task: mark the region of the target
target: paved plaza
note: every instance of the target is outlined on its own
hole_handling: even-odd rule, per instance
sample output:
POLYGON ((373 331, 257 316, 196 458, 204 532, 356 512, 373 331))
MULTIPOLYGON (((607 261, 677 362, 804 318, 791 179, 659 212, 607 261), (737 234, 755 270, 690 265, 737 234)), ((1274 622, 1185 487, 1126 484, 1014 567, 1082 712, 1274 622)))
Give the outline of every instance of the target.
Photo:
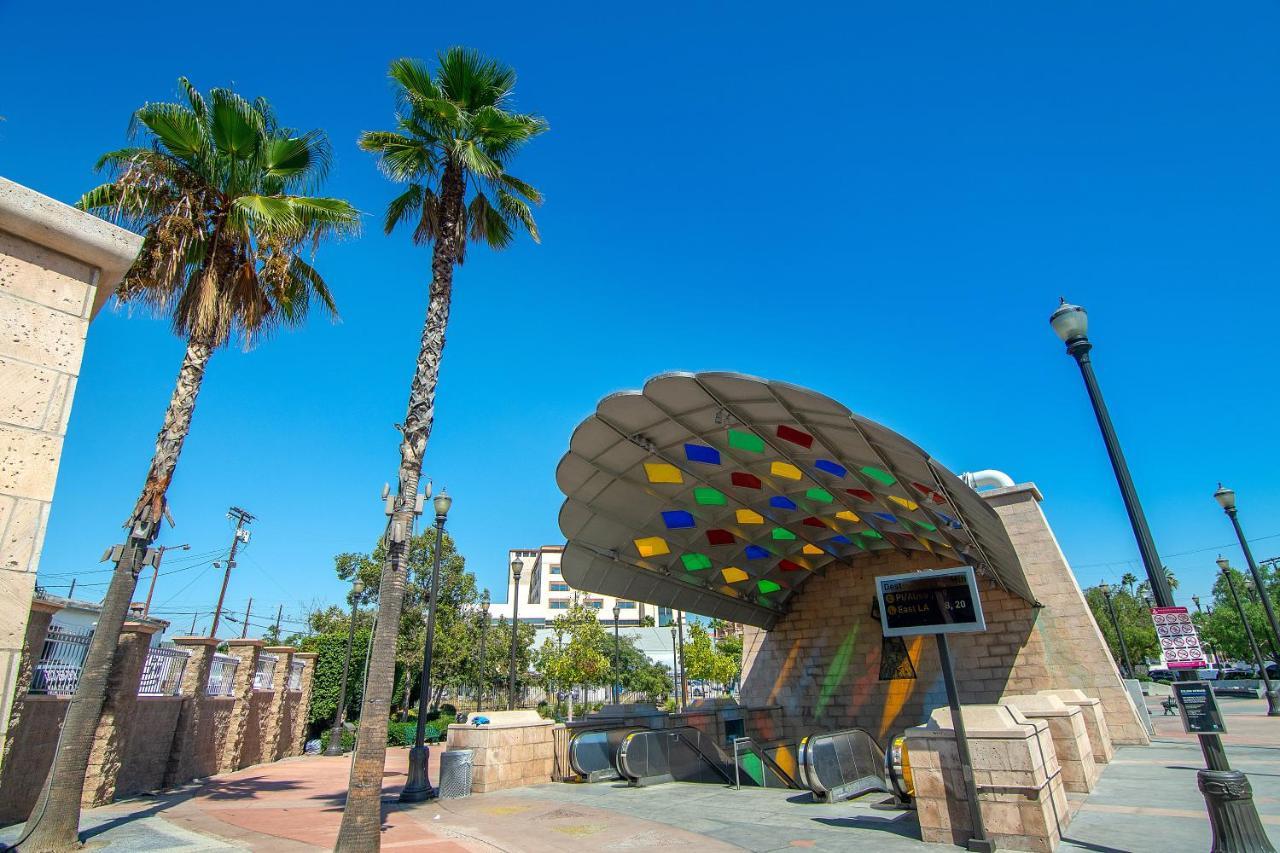
MULTIPOLYGON (((587 785, 546 784, 442 802, 402 806, 393 799, 406 778, 407 750, 393 748, 388 754, 385 789, 389 804, 382 847, 387 850, 464 851, 626 851, 681 847, 701 851, 812 849, 826 851, 868 848, 887 853, 944 849, 919 842, 914 813, 881 808, 882 794, 832 805, 814 804, 806 793, 675 783, 634 790, 616 782, 587 785)), ((160 796, 139 798, 86 811, 83 826, 90 848, 105 851, 302 851, 330 849, 338 831, 350 759, 309 756, 246 769, 160 796)), ((1194 775, 1202 760, 1194 740, 1182 734, 1177 717, 1156 716, 1157 737, 1151 748, 1121 747, 1091 795, 1071 795, 1072 819, 1062 851, 1201 851, 1209 849, 1209 831, 1194 775)), ((1249 774, 1264 825, 1280 845, 1280 739, 1270 730, 1280 722, 1266 719, 1262 701, 1223 700, 1232 732, 1226 738, 1231 763, 1249 774)), ((13 842, 20 827, 0 831, 0 841, 13 842)), ((432 751, 433 779, 440 751, 432 751)), ((1150 705, 1160 715, 1158 697, 1150 705)))

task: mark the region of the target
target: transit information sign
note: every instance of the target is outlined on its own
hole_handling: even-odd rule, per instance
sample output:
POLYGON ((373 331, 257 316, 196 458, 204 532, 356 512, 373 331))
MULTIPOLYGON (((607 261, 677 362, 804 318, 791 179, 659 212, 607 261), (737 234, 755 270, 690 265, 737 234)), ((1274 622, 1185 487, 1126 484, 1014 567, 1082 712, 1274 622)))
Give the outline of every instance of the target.
POLYGON ((1172 684, 1175 699, 1180 710, 1185 732, 1197 734, 1214 734, 1226 732, 1225 721, 1218 705, 1210 682, 1203 681, 1177 682, 1172 684))
POLYGON ((1207 666, 1205 658, 1197 632, 1187 608, 1183 607, 1152 607, 1151 612, 1161 650, 1169 669, 1195 669, 1207 666))
POLYGON ((973 567, 965 566, 951 569, 931 570, 876 578, 877 594, 879 600, 882 632, 885 637, 972 632, 984 631, 986 627, 973 567))

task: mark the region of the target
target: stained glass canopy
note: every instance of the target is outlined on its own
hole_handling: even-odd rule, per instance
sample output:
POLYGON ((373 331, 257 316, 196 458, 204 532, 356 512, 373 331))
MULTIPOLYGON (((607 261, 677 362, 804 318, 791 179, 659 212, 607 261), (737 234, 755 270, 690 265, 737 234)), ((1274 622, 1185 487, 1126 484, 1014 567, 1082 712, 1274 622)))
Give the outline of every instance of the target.
POLYGON ((921 449, 894 431, 857 415, 830 398, 799 386, 730 373, 669 373, 650 379, 641 390, 611 394, 573 433, 569 449, 557 468, 557 483, 566 497, 558 519, 567 541, 560 571, 572 587, 768 628, 781 616, 804 581, 815 572, 855 570, 859 559, 883 552, 930 552, 944 565, 968 564, 1027 601, 1035 601, 1001 521, 983 499, 921 449))

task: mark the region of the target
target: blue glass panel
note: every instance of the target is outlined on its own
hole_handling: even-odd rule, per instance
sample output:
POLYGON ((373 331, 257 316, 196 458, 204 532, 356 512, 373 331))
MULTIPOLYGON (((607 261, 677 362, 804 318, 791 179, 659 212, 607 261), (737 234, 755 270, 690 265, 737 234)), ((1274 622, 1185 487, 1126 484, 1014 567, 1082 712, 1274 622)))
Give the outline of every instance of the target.
POLYGON ((944 513, 935 511, 936 516, 947 525, 955 529, 961 529, 962 525, 959 521, 944 513))
POLYGON ((847 537, 842 535, 837 536, 833 537, 827 541, 843 544, 851 544, 851 540, 847 537))
POLYGON ((661 513, 665 524, 668 529, 694 528, 696 523, 693 517, 688 511, 664 511, 661 513))
POLYGON ((823 459, 815 460, 814 466, 819 469, 838 477, 844 477, 847 472, 846 468, 832 461, 823 459))
POLYGON ((896 523, 899 520, 893 515, 888 513, 878 512, 874 512, 873 515, 885 521, 892 523, 896 523))
POLYGON ((796 504, 788 498, 784 496, 775 496, 770 499, 770 505, 775 508, 794 510, 798 507, 796 504))
POLYGON ((722 463, 719 451, 714 448, 700 445, 690 444, 685 444, 684 447, 687 460, 693 462, 718 465, 722 463))
POLYGON ((753 545, 748 545, 745 550, 745 556, 749 559, 761 559, 769 556, 769 552, 765 549, 761 547, 753 545))

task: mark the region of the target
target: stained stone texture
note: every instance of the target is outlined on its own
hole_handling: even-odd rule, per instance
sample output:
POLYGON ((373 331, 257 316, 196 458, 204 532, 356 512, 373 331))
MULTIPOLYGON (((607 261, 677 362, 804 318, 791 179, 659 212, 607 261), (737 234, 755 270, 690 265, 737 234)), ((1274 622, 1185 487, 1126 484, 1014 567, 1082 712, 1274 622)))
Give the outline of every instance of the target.
POLYGON ((1093 790, 1098 774, 1081 708, 1067 705, 1058 697, 1041 694, 1028 695, 1010 695, 1003 698, 1000 703, 1017 708, 1028 719, 1044 720, 1048 725, 1062 772, 1064 786, 1069 792, 1088 793, 1093 790))
MULTIPOLYGON (((1058 845, 1071 817, 1052 738, 1044 721, 1027 719, 1015 707, 998 705, 973 705, 962 708, 984 827, 998 848, 1049 853, 1058 845)), ((925 725, 908 729, 905 734, 916 794, 916 803, 922 841, 965 846, 972 833, 968 809, 968 797, 957 752, 950 708, 936 709, 925 725)))
POLYGON ((554 760, 553 721, 541 718, 534 710, 485 712, 481 715, 489 719, 489 724, 478 726, 469 723, 449 725, 447 740, 448 750, 469 749, 474 750, 472 793, 481 793, 551 781, 554 760))
POLYGON ((0 740, 7 735, 17 684, 25 627, 66 429, 89 323, 141 249, 141 237, 0 177, 0 740))
POLYGON ((1114 749, 1107 724, 1101 708, 1101 702, 1094 698, 1086 696, 1083 691, 1076 689, 1040 690, 1043 695, 1055 696, 1070 706, 1081 708, 1086 731, 1089 738, 1094 760, 1097 764, 1108 764, 1114 755, 1114 749))

